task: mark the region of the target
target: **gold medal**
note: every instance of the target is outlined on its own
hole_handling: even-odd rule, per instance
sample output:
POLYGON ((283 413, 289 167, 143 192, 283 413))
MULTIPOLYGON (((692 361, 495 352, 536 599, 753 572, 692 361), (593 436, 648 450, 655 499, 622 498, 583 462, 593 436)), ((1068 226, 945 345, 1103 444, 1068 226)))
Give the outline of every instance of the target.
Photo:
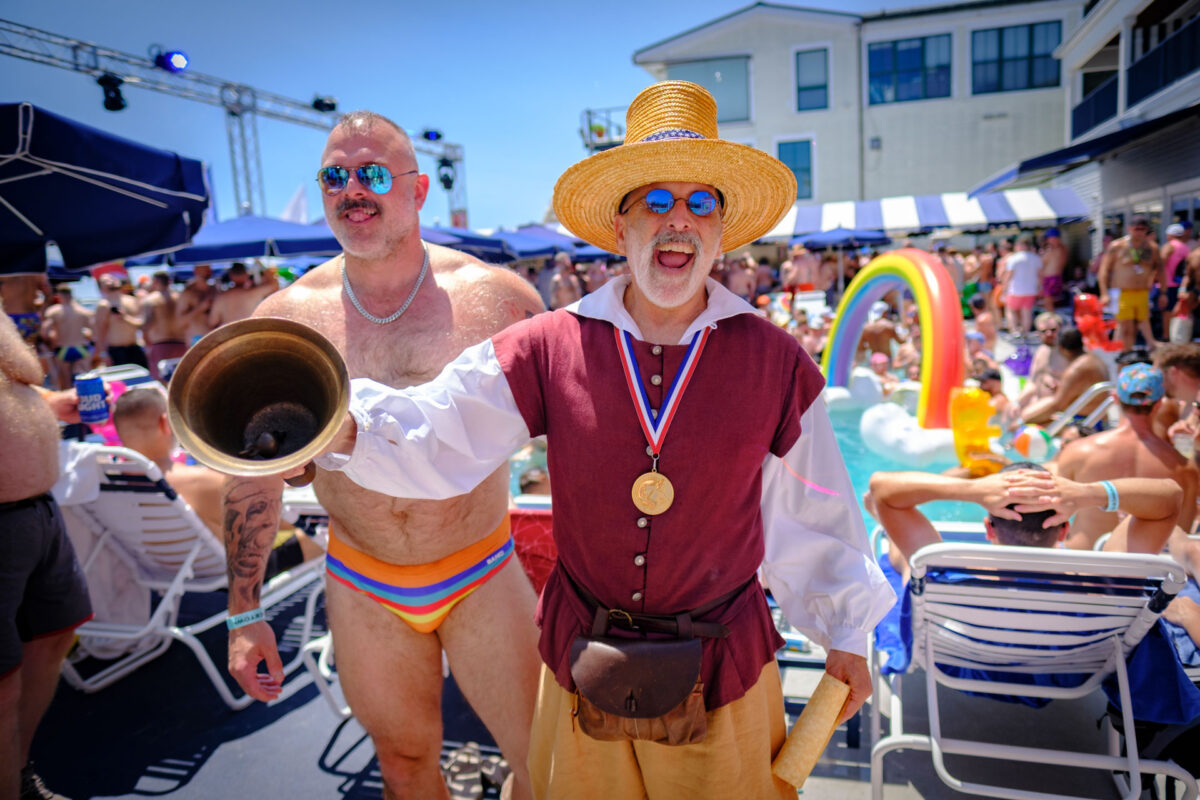
POLYGON ((669 509, 673 502, 674 492, 671 482, 665 475, 656 471, 652 471, 640 475, 634 482, 632 488, 632 499, 634 504, 641 512, 651 515, 658 515, 669 509))

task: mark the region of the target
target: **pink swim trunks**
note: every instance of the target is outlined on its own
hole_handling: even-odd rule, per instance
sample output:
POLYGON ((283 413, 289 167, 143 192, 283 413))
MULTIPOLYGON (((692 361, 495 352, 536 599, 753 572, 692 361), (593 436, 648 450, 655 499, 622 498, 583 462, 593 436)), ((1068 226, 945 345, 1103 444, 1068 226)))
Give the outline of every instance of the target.
POLYGON ((1005 307, 1015 310, 1028 309, 1033 309, 1037 296, 1035 295, 1009 295, 1004 298, 1005 307))

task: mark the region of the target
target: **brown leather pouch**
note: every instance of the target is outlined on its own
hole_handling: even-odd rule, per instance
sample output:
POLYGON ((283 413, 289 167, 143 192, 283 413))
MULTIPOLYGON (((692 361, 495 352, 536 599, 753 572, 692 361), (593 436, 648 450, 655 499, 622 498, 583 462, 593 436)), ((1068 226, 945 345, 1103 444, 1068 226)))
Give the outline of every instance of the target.
POLYGON ((573 642, 570 654, 571 674, 577 688, 576 717, 584 733, 598 740, 646 740, 669 745, 691 744, 703 741, 706 734, 706 713, 700 676, 702 649, 700 640, 693 637, 690 614, 676 617, 680 638, 663 640, 607 637, 608 609, 597 608, 591 635, 579 635, 573 642))

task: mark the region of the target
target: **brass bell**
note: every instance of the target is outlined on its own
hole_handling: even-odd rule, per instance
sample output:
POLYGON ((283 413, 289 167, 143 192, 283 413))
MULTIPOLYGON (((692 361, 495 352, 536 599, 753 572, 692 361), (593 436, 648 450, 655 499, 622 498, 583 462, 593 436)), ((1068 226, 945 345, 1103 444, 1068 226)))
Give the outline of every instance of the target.
POLYGON ((307 325, 289 319, 258 317, 229 323, 208 334, 186 352, 171 378, 168 393, 168 419, 178 441, 198 462, 223 473, 241 476, 273 475, 307 464, 305 480, 288 480, 293 486, 310 482, 316 468, 310 463, 339 432, 349 405, 349 377, 343 358, 325 337, 307 325))

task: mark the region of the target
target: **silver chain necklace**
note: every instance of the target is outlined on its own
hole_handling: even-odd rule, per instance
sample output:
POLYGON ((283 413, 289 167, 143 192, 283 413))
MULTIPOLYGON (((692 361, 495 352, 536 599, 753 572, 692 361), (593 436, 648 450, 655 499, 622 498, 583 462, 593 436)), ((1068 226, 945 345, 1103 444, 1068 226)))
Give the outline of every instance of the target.
POLYGON ((355 309, 365 318, 371 322, 380 325, 389 324, 403 315, 415 297, 428 271, 429 265, 429 254, 427 245, 422 241, 424 253, 423 264, 419 275, 409 295, 400 308, 386 317, 377 317, 366 310, 360 302, 351 286, 346 269, 344 253, 341 258, 341 275, 344 288, 355 309))

